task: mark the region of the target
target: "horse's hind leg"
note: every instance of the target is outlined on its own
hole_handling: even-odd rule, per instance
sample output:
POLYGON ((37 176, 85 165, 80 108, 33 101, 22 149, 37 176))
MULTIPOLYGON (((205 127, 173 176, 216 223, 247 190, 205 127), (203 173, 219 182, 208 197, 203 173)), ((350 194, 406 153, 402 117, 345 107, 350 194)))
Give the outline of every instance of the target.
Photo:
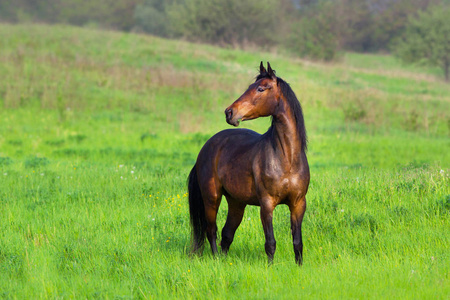
POLYGON ((294 204, 289 206, 291 214, 291 228, 293 239, 293 245, 295 256, 295 260, 297 264, 301 265, 303 260, 302 255, 303 257, 303 251, 302 234, 301 227, 303 218, 306 208, 306 201, 304 197, 294 204))
POLYGON ((218 253, 217 246, 217 226, 216 222, 217 214, 221 201, 222 196, 221 189, 214 179, 211 179, 209 183, 203 191, 202 195, 204 200, 205 214, 207 226, 206 231, 207 238, 210 244, 212 252, 214 255, 218 253))
POLYGON ((220 200, 219 200, 214 204, 209 205, 205 203, 205 212, 207 224, 207 227, 206 232, 208 240, 210 244, 213 255, 217 254, 218 252, 216 239, 217 241, 217 228, 216 219, 219 206, 220 202, 220 200))
POLYGON ((227 219, 222 231, 222 237, 221 246, 223 254, 227 254, 230 246, 233 241, 235 233, 242 220, 244 213, 245 205, 235 203, 232 198, 227 197, 228 203, 228 214, 227 219))

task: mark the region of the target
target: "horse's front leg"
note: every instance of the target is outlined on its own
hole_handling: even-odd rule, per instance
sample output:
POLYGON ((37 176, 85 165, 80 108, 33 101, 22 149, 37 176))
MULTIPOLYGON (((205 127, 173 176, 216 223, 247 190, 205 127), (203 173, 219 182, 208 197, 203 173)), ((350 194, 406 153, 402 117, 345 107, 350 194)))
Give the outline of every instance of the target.
POLYGON ((301 265, 303 260, 303 253, 302 232, 301 227, 304 214, 306 210, 306 201, 305 197, 304 197, 297 201, 293 204, 289 206, 291 214, 291 228, 293 240, 293 245, 295 256, 295 260, 297 264, 301 265))
POLYGON ((270 201, 262 201, 260 213, 261 219, 264 231, 265 237, 265 251, 268 257, 269 264, 272 264, 276 248, 276 241, 274 236, 273 227, 273 213, 274 207, 270 201))

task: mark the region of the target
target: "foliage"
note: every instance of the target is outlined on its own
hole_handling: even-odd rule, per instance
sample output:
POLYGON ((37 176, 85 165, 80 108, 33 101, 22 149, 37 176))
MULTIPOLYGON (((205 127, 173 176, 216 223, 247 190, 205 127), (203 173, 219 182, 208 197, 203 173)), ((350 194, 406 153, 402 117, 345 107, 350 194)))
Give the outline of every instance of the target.
POLYGON ((112 28, 122 30, 129 30, 133 28, 134 24, 133 16, 136 5, 143 0, 50 0, 17 0, 15 1, 0 1, 0 20, 12 22, 32 22, 65 23, 77 25, 81 26, 94 24, 101 27, 112 28))
POLYGON ((431 4, 441 2, 438 0, 372 0, 368 1, 350 0, 338 0, 333 2, 334 4, 335 21, 333 25, 334 29, 338 32, 340 47, 344 49, 361 52, 385 50, 389 50, 389 46, 394 39, 402 33, 406 25, 408 16, 416 14, 417 12, 425 9, 431 4))
POLYGON ((374 14, 373 19, 374 24, 368 33, 372 38, 369 50, 381 50, 388 51, 394 40, 403 33, 407 25, 409 16, 416 15, 418 11, 424 11, 428 6, 441 2, 437 0, 429 0, 425 1, 419 0, 401 0, 399 1, 386 1, 388 2, 379 1, 380 5, 377 10, 379 13, 374 14))
POLYGON ((295 55, 322 60, 333 60, 339 51, 348 50, 361 52, 388 51, 393 40, 403 33, 409 16, 413 16, 430 6, 442 3, 449 3, 449 0, 299 0, 247 0, 243 1, 233 0, 103 0, 22 0, 8 1, 2 0, 0 4, 0 22, 36 22, 72 24, 83 26, 109 28, 127 31, 141 31, 162 37, 183 38, 192 41, 227 46, 270 48, 274 46, 281 48, 287 47, 295 55))
POLYGON ((166 10, 171 2, 166 0, 145 0, 144 2, 137 5, 134 14, 135 21, 136 27, 145 32, 156 35, 161 36, 170 36, 171 30, 166 10))
POLYGON ((330 60, 334 59, 338 50, 349 50, 361 52, 388 50, 392 41, 402 33, 406 25, 408 16, 413 15, 418 11, 425 9, 428 5, 441 2, 437 0, 398 0, 394 1, 378 0, 365 1, 353 0, 339 0, 333 1, 323 0, 299 1, 296 20, 292 22, 292 30, 287 38, 288 48, 298 55, 315 59, 330 60))
POLYGON ((176 35, 182 36, 193 41, 199 41, 223 45, 240 45, 248 43, 255 43, 261 45, 274 43, 277 32, 277 19, 278 1, 272 0, 249 0, 245 1, 237 0, 186 0, 172 6, 169 11, 170 20, 176 35))
POLYGON ((372 42, 372 31, 375 25, 373 20, 374 16, 370 8, 369 2, 356 0, 339 0, 335 2, 334 1, 332 9, 334 22, 330 25, 339 37, 339 46, 343 49, 358 51, 368 51, 373 47, 372 42))
POLYGON ((301 16, 299 21, 295 22, 292 26, 292 30, 288 39, 287 46, 290 51, 298 56, 318 60, 323 60, 328 61, 332 60, 336 57, 338 49, 338 44, 336 32, 333 27, 334 23, 334 6, 325 3, 323 6, 313 8, 301 16))
POLYGON ((416 62, 440 67, 444 72, 446 81, 450 81, 450 24, 449 20, 450 10, 450 5, 444 6, 435 6, 424 12, 419 14, 417 18, 410 18, 408 26, 404 36, 398 43, 396 47, 396 53, 400 58, 409 63, 416 62))

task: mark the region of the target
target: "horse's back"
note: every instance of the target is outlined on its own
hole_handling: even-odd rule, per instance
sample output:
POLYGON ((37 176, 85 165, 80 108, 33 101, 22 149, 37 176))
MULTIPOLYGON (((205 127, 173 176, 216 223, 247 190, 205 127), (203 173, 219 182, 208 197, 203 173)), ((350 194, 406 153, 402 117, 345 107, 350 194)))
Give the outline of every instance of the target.
POLYGON ((247 129, 227 129, 217 133, 208 140, 205 144, 201 150, 199 154, 199 158, 202 156, 209 156, 216 152, 225 150, 228 152, 232 152, 242 148, 248 149, 251 145, 253 145, 260 139, 261 135, 254 131, 247 129))
POLYGON ((238 140, 245 143, 245 141, 249 142, 253 142, 261 137, 261 134, 249 129, 239 128, 241 129, 227 129, 219 132, 212 136, 209 141, 211 140, 215 140, 222 141, 229 140, 233 141, 238 140))

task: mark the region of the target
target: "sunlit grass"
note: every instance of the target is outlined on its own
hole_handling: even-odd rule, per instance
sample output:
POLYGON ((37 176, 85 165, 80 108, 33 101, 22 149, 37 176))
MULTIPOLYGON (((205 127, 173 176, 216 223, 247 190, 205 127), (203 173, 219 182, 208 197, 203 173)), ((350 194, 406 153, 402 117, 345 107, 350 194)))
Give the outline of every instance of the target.
MULTIPOLYGON (((268 295, 291 298, 297 295, 330 297, 366 295, 367 289, 376 289, 372 296, 442 297, 448 290, 448 263, 449 189, 448 155, 441 151, 449 141, 423 137, 399 142, 399 137, 358 135, 344 130, 338 133, 311 135, 310 159, 312 179, 308 197, 308 209, 304 224, 305 264, 301 269, 294 264, 287 207, 281 206, 275 210, 274 230, 278 242, 274 266, 268 268, 264 251, 264 241, 258 207, 248 207, 228 257, 213 259, 207 246, 202 257, 190 257, 188 253, 190 237, 185 181, 197 153, 207 135, 162 134, 150 136, 141 141, 139 134, 133 134, 136 124, 117 131, 123 121, 113 118, 107 126, 115 135, 103 135, 104 119, 49 125, 54 122, 50 113, 41 124, 41 129, 22 140, 17 134, 3 134, 2 139, 6 141, 2 154, 0 189, 1 206, 1 254, 2 290, 7 291, 5 295, 51 297, 70 295, 77 297, 112 296, 195 297, 211 293, 220 297, 239 297, 243 293, 257 297, 268 295), (56 137, 56 132, 65 130, 69 135, 56 137), (43 128, 53 128, 47 134, 43 128)), ((219 227, 223 226, 226 216, 225 201, 219 213, 219 227)), ((9 111, 0 118, 17 120, 18 112, 9 111)), ((23 119, 18 128, 27 129, 26 123, 23 119)))

